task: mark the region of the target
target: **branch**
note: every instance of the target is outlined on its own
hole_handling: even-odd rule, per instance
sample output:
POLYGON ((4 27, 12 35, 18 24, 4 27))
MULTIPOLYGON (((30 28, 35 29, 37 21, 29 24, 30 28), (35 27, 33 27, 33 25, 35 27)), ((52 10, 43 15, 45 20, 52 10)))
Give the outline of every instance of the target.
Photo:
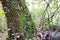
POLYGON ((56 7, 58 8, 56 10, 50 18, 53 18, 54 17, 54 13, 56 13, 60 7, 56 7))

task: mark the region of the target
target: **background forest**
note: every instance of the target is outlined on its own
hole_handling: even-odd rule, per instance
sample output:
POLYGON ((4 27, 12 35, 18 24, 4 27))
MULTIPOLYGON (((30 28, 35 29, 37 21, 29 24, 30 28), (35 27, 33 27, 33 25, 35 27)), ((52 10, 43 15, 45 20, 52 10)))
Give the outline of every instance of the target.
MULTIPOLYGON (((25 37, 24 38, 27 37, 27 38, 31 38, 34 37, 36 35, 36 33, 43 30, 46 31, 48 27, 49 28, 49 27, 52 27, 52 31, 54 27, 56 30, 59 30, 60 29, 60 0, 19 0, 17 1, 17 0, 5 0, 5 1, 0 1, 0 31, 2 31, 3 32, 3 34, 0 32, 0 34, 2 34, 3 35, 3 37, 1 36, 1 38, 0 38, 1 40, 6 40, 7 37, 10 37, 11 38, 12 36, 11 35, 15 33, 21 32, 20 33, 26 32, 25 37), (10 31, 8 32, 9 29, 11 29, 12 31, 10 31), (6 31, 6 30, 8 30, 6 31), (4 37, 4 38, 3 38, 4 37)), ((50 30, 51 30, 51 29, 50 30)), ((15 37, 15 36, 14 36, 15 37)))

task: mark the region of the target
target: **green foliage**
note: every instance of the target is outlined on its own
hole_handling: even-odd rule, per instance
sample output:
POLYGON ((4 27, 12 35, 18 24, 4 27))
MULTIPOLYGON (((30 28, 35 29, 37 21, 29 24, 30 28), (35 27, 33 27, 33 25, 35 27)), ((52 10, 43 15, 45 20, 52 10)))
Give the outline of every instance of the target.
MULTIPOLYGON (((46 11, 45 11, 45 13, 44 13, 46 16, 45 16, 45 21, 44 24, 46 24, 46 25, 52 25, 53 22, 53 25, 57 25, 56 23, 58 22, 56 20, 59 18, 55 19, 59 12, 58 11, 59 9, 57 9, 58 8, 58 2, 59 2, 59 0, 47 0, 47 1, 50 1, 50 3, 46 11), (52 18, 50 18, 54 12, 54 16, 52 18)), ((29 2, 30 5, 27 5, 29 10, 31 12, 31 15, 34 22, 36 22, 38 18, 40 18, 42 16, 47 4, 45 0, 39 0, 35 2, 33 1, 32 2, 29 2), (33 7, 30 9, 30 7, 33 7), (33 3, 32 2, 33 2, 33 3), (34 3, 34 4, 33 4, 34 3)), ((26 4, 27 4, 27 3, 26 4)), ((40 20, 40 19, 39 20, 40 20)))
POLYGON ((3 8, 1 2, 0 3, 0 17, 5 17, 5 13, 2 8, 3 8))
POLYGON ((32 37, 37 36, 35 35, 37 31, 36 30, 35 25, 32 19, 30 19, 30 23, 31 23, 27 32, 28 36, 27 34, 28 38, 34 38, 32 37))
POLYGON ((0 11, 0 17, 5 17, 5 15, 4 11, 0 11))
MULTIPOLYGON (((5 14, 4 10, 1 8, 3 8, 1 2, 0 5, 0 19, 1 23, 0 26, 2 23, 2 31, 6 31, 3 29, 7 29, 7 24, 5 14)), ((0 34, 1 36, 1 34, 5 36, 1 37, 0 38, 0 40, 6 40, 7 36, 8 38, 8 33, 7 32, 1 33, 0 34)))

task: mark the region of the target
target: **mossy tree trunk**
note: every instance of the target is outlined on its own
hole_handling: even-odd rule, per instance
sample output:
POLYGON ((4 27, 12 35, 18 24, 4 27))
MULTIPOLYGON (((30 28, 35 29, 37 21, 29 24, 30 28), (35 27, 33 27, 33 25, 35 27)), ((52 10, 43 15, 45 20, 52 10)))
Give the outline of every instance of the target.
MULTIPOLYGON (((26 14, 28 10, 25 8, 27 8, 25 4, 25 0, 1 0, 3 5, 3 8, 6 13, 7 22, 8 28, 12 29, 9 31, 8 30, 8 34, 9 36, 7 37, 12 38, 13 38, 12 34, 19 32, 23 32, 23 25, 24 27, 23 23, 24 22, 25 22, 25 14, 26 14), (23 22, 21 22, 22 20, 23 22), (21 19, 21 20, 20 21, 20 19, 21 19), (21 24, 20 25, 20 23, 21 23, 21 24)), ((25 23, 24 23, 24 24, 25 24, 25 23)))
POLYGON ((19 23, 19 20, 18 13, 13 11, 16 11, 13 6, 14 5, 10 4, 11 3, 7 0, 1 0, 3 5, 3 8, 6 13, 7 23, 8 29, 12 29, 8 31, 8 35, 9 39, 7 40, 11 39, 10 40, 14 38, 12 35, 13 34, 19 31, 17 30, 19 26, 18 27, 19 23))
MULTIPOLYGON (((25 0, 2 0, 3 8, 5 11, 6 12, 7 24, 8 25, 8 28, 11 28, 11 30, 10 31, 8 31, 8 34, 9 36, 8 37, 10 38, 10 40, 13 38, 12 34, 16 33, 18 32, 21 33, 21 32, 24 32, 24 27, 25 27, 25 25, 28 22, 26 21, 26 16, 29 12, 28 8, 27 7, 25 3, 25 0)), ((34 24, 33 21, 32 21, 31 16, 29 20, 31 24, 32 25, 28 26, 29 28, 28 32, 27 32, 28 34, 26 34, 31 37, 31 34, 34 35, 34 31, 36 31, 34 30, 34 24), (32 33, 33 33, 33 34, 32 33)))

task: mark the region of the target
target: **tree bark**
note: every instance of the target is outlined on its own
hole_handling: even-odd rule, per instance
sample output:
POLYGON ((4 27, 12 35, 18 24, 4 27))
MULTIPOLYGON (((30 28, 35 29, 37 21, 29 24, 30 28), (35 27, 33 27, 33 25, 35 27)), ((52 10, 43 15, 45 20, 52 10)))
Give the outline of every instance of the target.
MULTIPOLYGON (((8 28, 12 29, 9 31, 8 32, 8 37, 9 39, 7 40, 11 39, 10 40, 14 39, 13 38, 12 34, 15 33, 19 33, 24 32, 24 28, 27 21, 26 22, 26 18, 25 14, 26 16, 29 12, 29 11, 25 3, 25 0, 1 0, 3 5, 3 8, 5 11, 6 13, 7 22, 8 28), (4 8, 6 7, 7 9, 8 10, 4 9, 4 8)), ((34 28, 33 24, 34 26, 34 23, 32 23, 32 19, 30 19, 31 25, 29 27, 31 28, 32 26, 32 31, 30 32, 33 32, 34 28)), ((30 30, 31 30, 31 29, 30 28, 30 30)), ((27 35, 30 33, 26 32, 29 33, 27 35)))
POLYGON ((19 25, 18 23, 19 23, 19 20, 18 20, 19 18, 18 18, 18 13, 15 13, 13 12, 14 10, 10 8, 13 8, 12 6, 14 6, 9 4, 8 2, 10 1, 7 2, 7 0, 1 0, 2 3, 3 5, 3 10, 6 12, 6 18, 7 18, 7 26, 8 26, 8 29, 11 29, 8 31, 8 40, 11 40, 15 38, 11 35, 18 32, 17 28, 18 29, 19 25), (6 10, 8 8, 8 10, 6 10), (10 10, 10 11, 7 11, 10 10), (8 4, 7 4, 8 3, 8 4))

